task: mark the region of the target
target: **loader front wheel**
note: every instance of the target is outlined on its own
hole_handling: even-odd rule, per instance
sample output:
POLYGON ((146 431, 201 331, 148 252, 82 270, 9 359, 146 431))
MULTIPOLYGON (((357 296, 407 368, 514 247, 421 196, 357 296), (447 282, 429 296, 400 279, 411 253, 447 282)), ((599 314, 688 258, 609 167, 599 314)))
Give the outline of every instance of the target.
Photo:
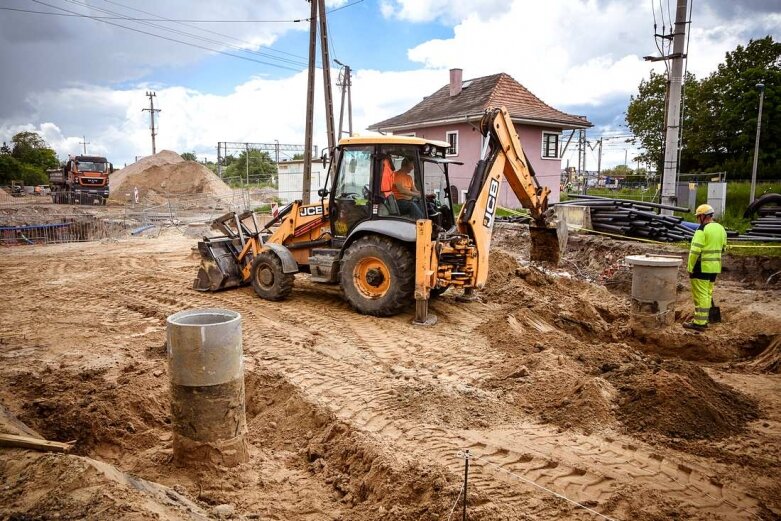
POLYGON ((283 273, 281 260, 273 252, 267 251, 258 254, 253 261, 251 271, 251 279, 253 288, 257 295, 266 300, 277 301, 285 299, 291 295, 293 287, 294 274, 290 273, 283 273))
POLYGON ((391 316, 399 313, 413 303, 415 276, 414 257, 409 248, 402 244, 385 237, 367 236, 357 240, 347 249, 342 260, 341 275, 341 283, 346 299, 354 309, 363 314, 378 316, 391 316))

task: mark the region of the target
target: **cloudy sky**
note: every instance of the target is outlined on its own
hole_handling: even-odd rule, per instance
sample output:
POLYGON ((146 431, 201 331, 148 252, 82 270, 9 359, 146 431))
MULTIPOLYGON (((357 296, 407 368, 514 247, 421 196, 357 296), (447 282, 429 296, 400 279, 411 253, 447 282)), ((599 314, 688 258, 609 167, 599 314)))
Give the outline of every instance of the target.
MULTIPOLYGON (((159 109, 157 147, 214 159, 217 141, 304 144, 309 2, 305 0, 233 0, 225 2, 174 0, 0 0, 0 140, 8 141, 18 130, 38 131, 62 158, 82 150, 85 135, 88 153, 105 155, 119 167, 151 152, 147 90, 156 92, 155 105, 159 109)), ((550 105, 569 113, 584 115, 596 126, 587 133, 592 144, 601 136, 625 135, 624 112, 641 79, 664 65, 645 62, 641 57, 659 54, 653 34, 668 32, 675 13, 675 0, 458 0, 327 0, 331 57, 351 66, 354 129, 360 132, 371 124, 402 112, 448 82, 448 69, 462 67, 465 79, 501 72, 508 73, 550 105)), ((688 69, 699 77, 708 75, 738 45, 768 34, 781 41, 781 8, 777 0, 702 0, 693 2, 688 69)), ((620 139, 607 140, 602 166, 609 167, 632 159, 633 150, 620 139)), ((321 89, 316 94, 315 143, 322 147, 326 142, 321 89)), ((596 167, 596 152, 588 152, 588 169, 596 167)), ((562 161, 577 162, 571 148, 562 161)), ((335 88, 336 117, 338 122, 339 98, 335 88)), ((334 65, 332 76, 335 83, 340 69, 334 65)))

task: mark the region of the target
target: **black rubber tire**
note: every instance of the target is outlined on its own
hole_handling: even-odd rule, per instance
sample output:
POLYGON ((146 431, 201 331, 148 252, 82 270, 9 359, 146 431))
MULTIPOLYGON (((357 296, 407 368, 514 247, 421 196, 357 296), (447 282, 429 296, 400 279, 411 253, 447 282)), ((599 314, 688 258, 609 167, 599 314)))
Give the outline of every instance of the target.
POLYGON ((281 260, 273 252, 267 251, 258 254, 253 261, 251 271, 251 282, 254 290, 258 296, 266 300, 277 301, 288 298, 292 292, 294 280, 294 273, 283 273, 281 260))
POLYGON ((781 205, 781 194, 769 193, 763 195, 755 200, 754 202, 749 205, 744 213, 744 218, 749 218, 763 206, 769 204, 776 204, 781 205))
POLYGON ((350 245, 342 258, 340 275, 341 283, 346 300, 358 313, 382 317, 396 315, 414 303, 415 263, 410 247, 386 237, 372 235, 360 238, 350 245), (383 295, 377 298, 370 298, 362 293, 356 285, 355 274, 361 260, 368 257, 379 259, 386 267, 389 280, 389 287, 383 295))

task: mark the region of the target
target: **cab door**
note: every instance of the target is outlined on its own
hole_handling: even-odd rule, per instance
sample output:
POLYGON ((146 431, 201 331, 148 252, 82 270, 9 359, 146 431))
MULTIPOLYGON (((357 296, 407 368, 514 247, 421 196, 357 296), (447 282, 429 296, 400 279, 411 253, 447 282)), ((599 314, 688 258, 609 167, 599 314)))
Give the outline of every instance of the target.
POLYGON ((339 165, 337 169, 330 201, 332 220, 332 230, 335 237, 346 237, 351 229, 361 222, 370 218, 371 214, 371 207, 373 152, 374 146, 356 146, 343 148, 340 153, 339 165))

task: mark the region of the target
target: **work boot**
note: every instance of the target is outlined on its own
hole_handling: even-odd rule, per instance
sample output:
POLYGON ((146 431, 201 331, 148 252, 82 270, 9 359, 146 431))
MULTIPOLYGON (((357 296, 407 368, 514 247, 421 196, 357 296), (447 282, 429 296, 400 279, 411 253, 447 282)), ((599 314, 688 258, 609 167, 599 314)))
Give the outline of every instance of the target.
POLYGON ((696 331, 701 332, 705 331, 708 328, 707 324, 699 324, 692 322, 687 322, 683 324, 684 328, 696 331))

